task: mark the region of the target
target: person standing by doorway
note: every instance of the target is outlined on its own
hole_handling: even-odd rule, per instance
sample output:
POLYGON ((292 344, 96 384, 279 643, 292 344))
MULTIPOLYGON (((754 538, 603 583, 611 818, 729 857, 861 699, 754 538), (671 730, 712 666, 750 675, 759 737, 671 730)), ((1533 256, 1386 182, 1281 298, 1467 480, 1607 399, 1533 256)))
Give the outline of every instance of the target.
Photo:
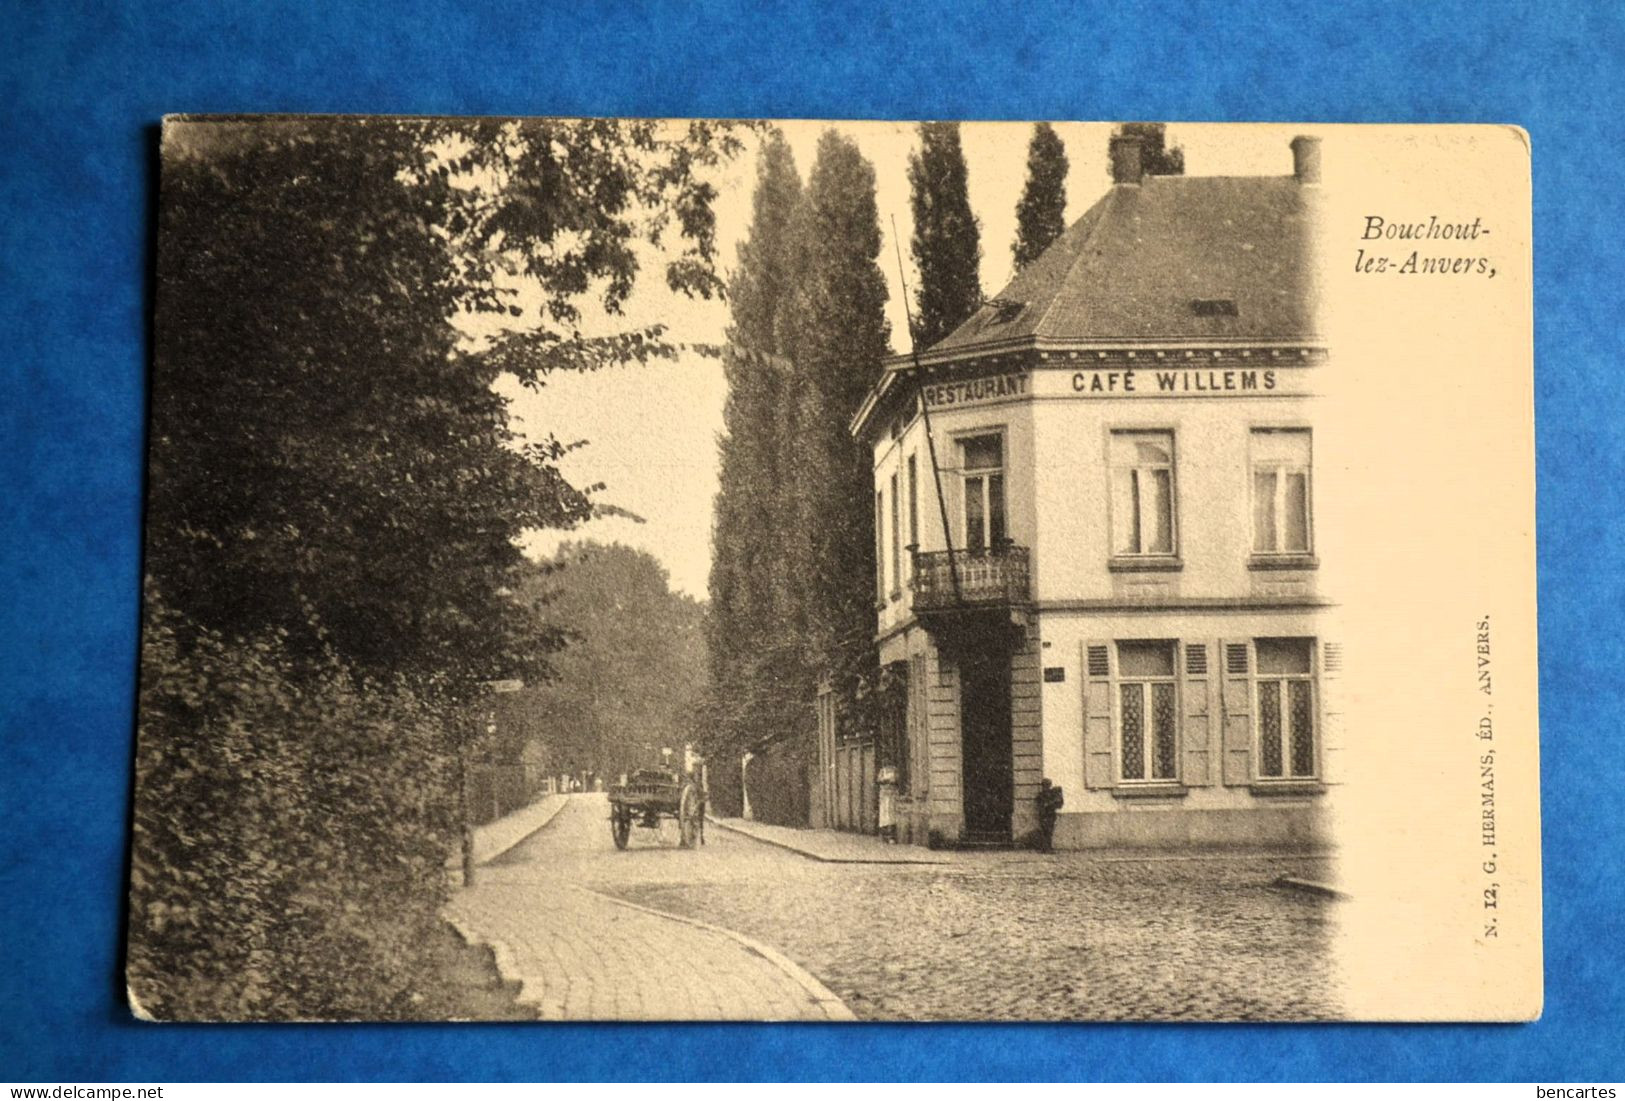
POLYGON ((1046 777, 1041 780, 1040 789, 1036 797, 1039 826, 1036 842, 1037 851, 1048 853, 1053 851, 1053 835, 1059 811, 1064 804, 1063 790, 1046 777))
POLYGON ((896 842, 896 802, 897 770, 895 766, 887 765, 877 769, 876 779, 878 792, 877 824, 879 836, 888 844, 896 842))

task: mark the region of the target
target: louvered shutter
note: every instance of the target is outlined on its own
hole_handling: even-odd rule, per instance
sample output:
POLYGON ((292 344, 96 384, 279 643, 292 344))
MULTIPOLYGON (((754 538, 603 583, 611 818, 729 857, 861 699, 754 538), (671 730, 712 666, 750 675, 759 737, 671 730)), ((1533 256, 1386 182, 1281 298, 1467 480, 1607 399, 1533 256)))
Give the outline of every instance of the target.
POLYGON ((1093 789, 1113 787, 1116 779, 1113 754, 1112 691, 1115 661, 1114 648, 1108 640, 1087 640, 1083 648, 1084 692, 1084 773, 1086 787, 1093 789))
POLYGON ((1181 781, 1188 786, 1203 786, 1213 783, 1214 768, 1212 762, 1213 661, 1212 644, 1203 641, 1183 643, 1180 655, 1181 660, 1183 709, 1181 734, 1183 749, 1181 781))
POLYGON ((1251 685, 1254 655, 1250 640, 1226 640, 1221 643, 1222 678, 1223 742, 1223 783, 1229 786, 1246 786, 1252 781, 1252 700, 1251 685))
POLYGON ((1342 754, 1344 750, 1342 739, 1342 719, 1343 703, 1340 689, 1343 659, 1342 642, 1322 640, 1317 647, 1320 665, 1319 672, 1320 715, 1321 727, 1319 732, 1320 774, 1325 783, 1336 783, 1341 781, 1342 754))

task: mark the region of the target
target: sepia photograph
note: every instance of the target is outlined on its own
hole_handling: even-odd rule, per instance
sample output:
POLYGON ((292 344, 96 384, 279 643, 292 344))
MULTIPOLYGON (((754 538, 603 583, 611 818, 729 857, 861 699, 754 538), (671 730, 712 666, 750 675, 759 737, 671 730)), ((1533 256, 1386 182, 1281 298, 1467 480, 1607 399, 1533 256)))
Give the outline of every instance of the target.
POLYGON ((1533 522, 1527 142, 1508 128, 193 115, 166 118, 162 134, 127 972, 129 1007, 150 1021, 1287 1021, 1530 1018, 1541 984, 1532 532, 1466 553, 1456 543, 1468 468, 1510 470, 1481 515, 1533 522), (1450 340, 1486 369, 1469 397, 1438 349, 1450 340))

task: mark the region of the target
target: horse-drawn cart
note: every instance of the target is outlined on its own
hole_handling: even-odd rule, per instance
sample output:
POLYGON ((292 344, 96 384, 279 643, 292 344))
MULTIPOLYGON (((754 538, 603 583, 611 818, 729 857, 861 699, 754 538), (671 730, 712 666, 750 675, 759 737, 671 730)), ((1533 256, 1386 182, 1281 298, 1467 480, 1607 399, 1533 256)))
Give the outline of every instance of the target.
POLYGON ((648 829, 659 829, 662 818, 675 819, 679 829, 679 844, 685 848, 704 843, 705 792, 697 778, 669 769, 639 769, 609 788, 611 834, 617 849, 626 849, 633 824, 648 829))

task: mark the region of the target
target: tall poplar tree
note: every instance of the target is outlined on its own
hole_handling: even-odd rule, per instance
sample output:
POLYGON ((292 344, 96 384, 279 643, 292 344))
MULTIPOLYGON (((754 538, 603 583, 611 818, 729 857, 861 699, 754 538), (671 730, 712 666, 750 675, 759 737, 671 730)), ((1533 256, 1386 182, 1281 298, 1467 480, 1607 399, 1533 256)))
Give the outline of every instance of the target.
MULTIPOLYGON (((804 681, 781 674, 798 663, 785 660, 787 651, 799 651, 800 625, 783 546, 786 514, 794 505, 782 486, 787 441, 782 420, 789 378, 783 355, 781 316, 787 311, 796 276, 792 232, 803 190, 789 145, 777 128, 765 134, 759 155, 752 221, 729 287, 732 320, 724 361, 728 392, 720 450, 719 488, 715 503, 707 644, 712 683, 708 755, 731 759, 759 741, 790 733, 785 727, 806 689, 804 681)), ((733 769, 719 769, 717 797, 725 810, 734 811, 733 769)))
MULTIPOLYGON (((873 646, 874 529, 871 509, 872 473, 868 449, 852 438, 847 428, 889 350, 889 325, 885 316, 886 286, 878 261, 881 245, 873 168, 851 140, 831 130, 822 135, 796 229, 801 247, 796 295, 785 321, 786 345, 799 391, 790 475, 800 521, 785 532, 797 586, 805 599, 808 668, 830 677, 845 730, 862 730, 869 724, 861 705, 876 671, 873 646)), ((803 708, 810 729, 812 710, 803 708)))
POLYGON ((926 122, 919 125, 920 147, 911 154, 908 170, 914 226, 912 253, 919 272, 915 336, 918 347, 929 347, 942 339, 980 307, 982 298, 979 276, 979 227, 968 200, 967 175, 958 122, 926 122))
POLYGON ((1035 125, 1028 152, 1026 184, 1017 206, 1017 234, 1013 247, 1014 266, 1018 272, 1038 257, 1064 232, 1066 199, 1065 179, 1069 166, 1063 143, 1050 124, 1041 122, 1035 125))

